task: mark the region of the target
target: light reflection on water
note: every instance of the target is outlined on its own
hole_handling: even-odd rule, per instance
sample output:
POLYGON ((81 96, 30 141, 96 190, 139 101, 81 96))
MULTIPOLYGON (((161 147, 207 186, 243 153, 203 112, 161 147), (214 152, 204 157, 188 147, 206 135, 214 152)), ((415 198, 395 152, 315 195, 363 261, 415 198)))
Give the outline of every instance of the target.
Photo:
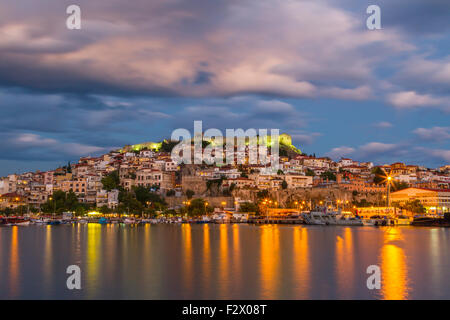
POLYGON ((402 227, 394 228, 299 226, 265 225, 259 226, 239 224, 227 225, 154 225, 134 226, 87 224, 89 225, 9 227, 0 227, 0 299, 51 299, 246 299, 389 299, 450 298, 450 250, 448 229, 402 227), (66 267, 72 264, 80 265, 82 273, 82 291, 66 290, 66 267), (382 274, 382 290, 368 290, 366 268, 372 264, 380 265, 382 274))
POLYGON ((402 300, 408 298, 408 273, 405 254, 403 248, 402 248, 404 241, 401 228, 389 228, 385 233, 385 242, 381 250, 382 291, 383 299, 390 300, 402 300))

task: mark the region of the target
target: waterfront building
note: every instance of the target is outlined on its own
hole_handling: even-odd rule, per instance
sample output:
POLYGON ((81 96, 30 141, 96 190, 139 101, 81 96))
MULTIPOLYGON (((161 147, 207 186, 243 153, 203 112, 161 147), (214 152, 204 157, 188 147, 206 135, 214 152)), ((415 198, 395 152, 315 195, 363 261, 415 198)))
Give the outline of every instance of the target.
POLYGON ((391 202, 395 202, 404 203, 408 201, 419 200, 421 204, 425 207, 428 213, 440 213, 449 212, 450 204, 450 189, 438 189, 416 188, 407 188, 402 190, 396 191, 391 193, 391 202))

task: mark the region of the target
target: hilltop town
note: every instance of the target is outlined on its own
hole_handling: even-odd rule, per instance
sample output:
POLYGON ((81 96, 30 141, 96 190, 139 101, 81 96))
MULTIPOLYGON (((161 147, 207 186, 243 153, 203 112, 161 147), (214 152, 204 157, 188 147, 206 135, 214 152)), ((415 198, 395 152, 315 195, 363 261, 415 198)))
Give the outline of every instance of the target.
POLYGON ((166 140, 157 143, 151 142, 128 146, 97 157, 81 157, 78 162, 43 172, 38 171, 9 175, 0 179, 0 209, 2 213, 51 212, 73 211, 79 214, 92 210, 108 213, 177 213, 189 204, 191 200, 201 198, 206 211, 219 207, 237 211, 257 211, 263 200, 272 199, 270 206, 274 208, 294 208, 302 211, 318 204, 329 204, 346 209, 375 206, 380 207, 387 206, 387 175, 392 176, 391 197, 392 205, 404 206, 415 201, 420 206, 419 212, 444 213, 450 206, 450 165, 432 169, 417 165, 400 163, 375 165, 371 162, 360 162, 346 157, 334 162, 331 158, 303 154, 291 144, 289 136, 285 134, 281 138, 288 141, 282 144, 289 152, 280 152, 279 170, 275 173, 267 169, 268 165, 254 164, 226 165, 179 165, 172 161, 170 151, 174 143, 166 140))

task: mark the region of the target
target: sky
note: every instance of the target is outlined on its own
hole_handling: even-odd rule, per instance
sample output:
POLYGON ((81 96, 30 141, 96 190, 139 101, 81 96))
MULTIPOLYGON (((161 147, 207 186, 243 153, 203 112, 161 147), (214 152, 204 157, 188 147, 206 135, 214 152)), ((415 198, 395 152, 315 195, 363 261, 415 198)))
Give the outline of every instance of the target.
POLYGON ((399 161, 436 168, 450 162, 450 0, 296 0, 132 0, 30 0, 12 1, 0 0, 0 148, 0 175, 28 171, 52 169, 83 156, 97 156, 124 145, 170 138, 173 129, 185 128, 193 132, 193 120, 203 120, 203 129, 218 128, 224 132, 226 128, 278 129, 291 135, 296 146, 306 153, 338 159, 344 157, 381 164, 399 161), (66 7, 76 3, 81 9, 81 30, 68 30, 66 7), (381 9, 381 30, 368 30, 366 7, 376 3, 381 9))

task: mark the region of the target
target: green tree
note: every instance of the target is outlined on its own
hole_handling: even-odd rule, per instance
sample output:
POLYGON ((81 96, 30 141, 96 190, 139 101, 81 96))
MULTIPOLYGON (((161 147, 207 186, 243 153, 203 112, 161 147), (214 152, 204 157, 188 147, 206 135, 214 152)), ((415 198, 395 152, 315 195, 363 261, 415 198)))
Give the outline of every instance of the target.
POLYGON ((188 215, 193 216, 198 216, 203 215, 207 213, 212 212, 213 208, 209 206, 205 200, 200 198, 196 198, 191 201, 189 206, 187 207, 187 211, 188 215))
POLYGON ((397 181, 393 181, 393 189, 397 191, 400 190, 404 189, 409 188, 409 184, 405 182, 397 181))
POLYGON ((77 197, 75 193, 71 190, 67 193, 60 190, 56 190, 53 194, 47 201, 41 205, 41 210, 45 213, 61 213, 65 211, 75 211, 80 205, 77 197))
POLYGON ((284 180, 283 180, 281 185, 282 189, 287 189, 288 185, 286 181, 284 180))
POLYGON ((170 153, 175 146, 180 142, 178 141, 172 141, 164 140, 162 143, 160 150, 160 151, 168 153, 170 153))
POLYGON ((103 189, 110 191, 114 189, 118 189, 120 185, 120 182, 119 173, 116 169, 115 171, 113 171, 109 174, 103 178, 102 178, 101 182, 103 186, 103 189))
POLYGON ((307 169, 305 175, 308 176, 313 176, 314 178, 315 174, 314 171, 308 168, 307 169))
POLYGON ((372 174, 374 174, 373 183, 377 184, 381 184, 381 183, 385 182, 386 178, 386 174, 380 167, 376 167, 372 169, 372 174))
POLYGON ((403 203, 395 202, 392 203, 393 206, 396 207, 407 210, 408 211, 419 214, 425 213, 426 211, 425 207, 424 207, 420 201, 416 199, 417 200, 410 200, 403 203))
POLYGON ((328 171, 321 173, 321 178, 326 179, 328 179, 330 181, 336 181, 336 176, 333 172, 329 171, 328 171))
POLYGON ((241 203, 239 207, 239 212, 243 212, 248 213, 252 212, 256 214, 259 212, 259 209, 257 205, 251 202, 243 202, 245 203, 241 203))

